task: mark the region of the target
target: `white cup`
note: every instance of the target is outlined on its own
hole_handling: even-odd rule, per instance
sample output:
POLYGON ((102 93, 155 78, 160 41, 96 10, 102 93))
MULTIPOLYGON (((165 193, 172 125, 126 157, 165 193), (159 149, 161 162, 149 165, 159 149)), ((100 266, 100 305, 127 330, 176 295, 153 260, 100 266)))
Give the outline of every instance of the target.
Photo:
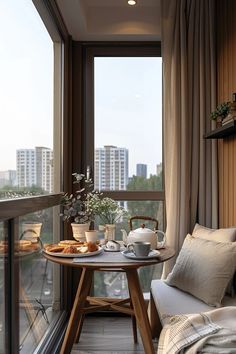
POLYGON ((96 242, 98 239, 98 234, 97 230, 87 230, 89 231, 85 231, 86 241, 89 242, 96 243, 96 242))

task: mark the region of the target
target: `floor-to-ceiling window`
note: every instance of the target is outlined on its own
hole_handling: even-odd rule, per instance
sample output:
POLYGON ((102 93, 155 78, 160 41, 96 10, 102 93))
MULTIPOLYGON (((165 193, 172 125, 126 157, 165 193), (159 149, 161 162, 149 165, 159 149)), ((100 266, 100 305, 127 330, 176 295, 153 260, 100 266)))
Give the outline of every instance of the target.
POLYGON ((59 317, 61 308, 60 283, 60 269, 46 261, 41 252, 42 244, 56 242, 60 237, 60 222, 59 209, 60 195, 56 194, 62 189, 62 159, 61 149, 63 98, 63 58, 64 48, 63 40, 45 2, 34 2, 26 0, 0 2, 0 35, 1 45, 0 68, 0 108, 2 137, 0 143, 0 221, 0 324, 0 353, 18 352, 31 354, 40 344, 50 326, 54 326, 59 317))
MULTIPOLYGON (((114 45, 105 47, 99 46, 95 47, 89 46, 85 49, 86 65, 86 91, 84 116, 85 124, 84 165, 90 166, 93 173, 95 188, 103 192, 104 196, 108 196, 115 199, 128 210, 129 216, 141 215, 149 216, 158 220, 159 224, 158 228, 164 230, 164 201, 162 131, 162 60, 159 45, 146 46, 131 44, 124 47, 114 45)), ((122 296, 127 295, 126 281, 121 274, 113 273, 97 273, 94 284, 94 290, 97 295, 122 296)), ((143 290, 148 292, 152 278, 160 277, 161 266, 144 268, 140 272, 140 276, 143 290)), ((120 240, 122 236, 121 229, 129 230, 127 219, 121 219, 116 224, 116 239, 120 240)), ((139 220, 132 227, 138 228, 143 221, 139 220)), ((146 227, 154 228, 156 224, 146 223, 146 227)), ((97 218, 97 226, 103 222, 97 218)))

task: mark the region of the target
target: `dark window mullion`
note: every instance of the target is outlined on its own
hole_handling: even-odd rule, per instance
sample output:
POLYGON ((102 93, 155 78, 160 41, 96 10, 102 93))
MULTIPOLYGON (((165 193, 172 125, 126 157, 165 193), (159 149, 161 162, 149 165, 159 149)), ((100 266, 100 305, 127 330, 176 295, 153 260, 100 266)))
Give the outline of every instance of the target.
POLYGON ((14 219, 10 219, 7 224, 7 230, 8 251, 7 256, 5 260, 5 290, 6 288, 5 297, 5 313, 6 333, 5 337, 6 343, 6 353, 10 354, 19 352, 19 263, 18 258, 14 256, 15 241, 18 236, 18 218, 14 219))

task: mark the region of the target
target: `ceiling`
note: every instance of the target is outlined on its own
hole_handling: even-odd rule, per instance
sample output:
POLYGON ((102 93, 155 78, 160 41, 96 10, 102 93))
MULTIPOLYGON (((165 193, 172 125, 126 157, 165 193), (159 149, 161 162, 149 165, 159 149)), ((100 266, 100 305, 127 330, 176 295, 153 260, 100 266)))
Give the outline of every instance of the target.
POLYGON ((81 41, 153 41, 160 40, 160 0, 137 0, 137 6, 129 6, 125 0, 56 0, 61 13, 68 30, 74 40, 81 41))

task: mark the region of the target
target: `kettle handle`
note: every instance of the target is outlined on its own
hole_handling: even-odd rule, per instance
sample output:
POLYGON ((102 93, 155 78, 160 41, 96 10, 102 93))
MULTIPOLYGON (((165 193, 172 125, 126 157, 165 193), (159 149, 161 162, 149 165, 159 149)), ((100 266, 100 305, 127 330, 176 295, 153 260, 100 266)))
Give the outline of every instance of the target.
POLYGON ((166 235, 163 231, 159 230, 156 230, 157 238, 159 233, 160 234, 163 236, 163 240, 162 241, 158 241, 157 244, 157 249, 163 248, 165 246, 166 240, 166 235))
POLYGON ((156 223, 155 230, 159 229, 158 228, 158 220, 154 218, 147 216, 134 216, 129 219, 129 224, 130 230, 134 230, 133 229, 132 221, 135 220, 145 220, 152 221, 156 223))

